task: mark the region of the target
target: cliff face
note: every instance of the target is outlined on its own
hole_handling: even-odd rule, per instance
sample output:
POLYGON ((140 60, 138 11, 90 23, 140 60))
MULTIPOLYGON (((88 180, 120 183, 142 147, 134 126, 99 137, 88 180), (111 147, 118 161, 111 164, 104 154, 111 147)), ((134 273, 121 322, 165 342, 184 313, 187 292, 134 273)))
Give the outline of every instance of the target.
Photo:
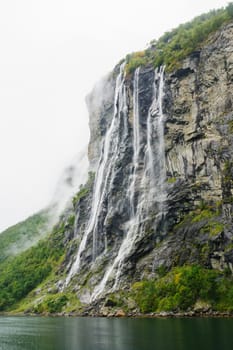
MULTIPOLYGON (((229 243, 232 237, 232 131, 232 42, 233 26, 229 25, 211 37, 207 45, 201 50, 185 60, 181 69, 167 77, 167 92, 165 100, 166 122, 165 126, 166 132, 165 140, 166 144, 166 167, 169 182, 169 176, 174 177, 174 183, 170 195, 173 213, 170 218, 180 221, 179 216, 184 216, 184 211, 192 209, 198 214, 197 207, 199 211, 210 210, 209 216, 201 215, 186 226, 182 230, 182 224, 177 232, 179 236, 175 238, 176 244, 181 237, 180 245, 176 247, 178 251, 177 258, 179 263, 201 261, 208 266, 222 268, 228 264, 231 268, 230 252, 224 253, 225 245, 229 243), (209 252, 201 256, 201 252, 205 243, 208 247, 209 252), (214 220, 208 228, 205 224, 205 220, 214 220), (181 209, 178 215, 177 206, 181 209), (178 188, 179 194, 175 193, 178 188)), ((165 252, 165 258, 168 262, 171 258, 165 252)))
POLYGON ((69 235, 66 242, 70 246, 61 270, 68 276, 59 282, 60 289, 76 291, 81 302, 87 303, 96 302, 107 293, 129 288, 134 281, 155 277, 161 267, 167 271, 175 266, 197 263, 208 268, 232 270, 233 259, 232 240, 233 236, 232 213, 232 189, 233 161, 232 157, 233 127, 233 25, 229 24, 210 37, 203 47, 184 60, 178 70, 168 74, 165 66, 155 70, 150 66, 137 68, 133 74, 125 77, 124 64, 116 66, 115 71, 97 85, 87 99, 90 116, 90 132, 89 157, 91 174, 87 185, 82 188, 74 203, 75 220, 74 229, 69 235))

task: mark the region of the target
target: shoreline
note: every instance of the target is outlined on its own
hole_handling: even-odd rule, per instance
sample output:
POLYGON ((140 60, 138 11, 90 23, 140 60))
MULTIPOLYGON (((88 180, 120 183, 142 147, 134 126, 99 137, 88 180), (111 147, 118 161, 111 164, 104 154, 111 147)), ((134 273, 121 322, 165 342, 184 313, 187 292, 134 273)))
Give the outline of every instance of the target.
POLYGON ((20 312, 16 313, 12 312, 0 312, 0 317, 72 317, 76 317, 85 318, 89 317, 94 318, 136 318, 141 319, 146 318, 155 319, 162 318, 166 319, 167 318, 233 318, 233 312, 227 312, 229 311, 223 312, 214 311, 202 312, 204 311, 199 312, 195 311, 179 312, 169 312, 149 313, 145 314, 141 313, 126 313, 120 309, 108 314, 98 313, 94 314, 86 313, 71 312, 67 313, 66 312, 54 313, 43 313, 39 314, 26 312, 20 312))

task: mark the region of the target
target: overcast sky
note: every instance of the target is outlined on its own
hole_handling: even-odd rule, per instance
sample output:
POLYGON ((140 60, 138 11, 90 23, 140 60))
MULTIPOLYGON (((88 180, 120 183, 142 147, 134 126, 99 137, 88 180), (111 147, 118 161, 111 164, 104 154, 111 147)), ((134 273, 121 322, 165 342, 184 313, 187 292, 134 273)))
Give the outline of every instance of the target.
POLYGON ((84 145, 88 143, 88 117, 84 100, 85 96, 100 77, 110 71, 117 62, 128 53, 145 48, 147 43, 175 26, 211 9, 225 6, 229 1, 213 0, 146 0, 140 1, 130 0, 99 0, 95 1, 61 0, 9 0, 0 2, 0 159, 1 163, 0 176, 0 230, 18 222, 37 211, 48 203, 53 193, 62 170, 84 145))

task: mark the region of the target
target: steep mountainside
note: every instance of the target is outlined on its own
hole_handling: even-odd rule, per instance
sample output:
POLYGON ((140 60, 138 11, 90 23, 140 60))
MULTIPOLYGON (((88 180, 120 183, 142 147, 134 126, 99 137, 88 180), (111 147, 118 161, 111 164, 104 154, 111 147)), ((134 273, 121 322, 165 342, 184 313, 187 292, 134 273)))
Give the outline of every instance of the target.
MULTIPOLYGON (((45 261, 59 260, 49 277, 49 270, 45 274, 46 279, 38 279, 39 286, 30 293, 18 309, 34 312, 48 312, 68 311, 107 314, 120 307, 128 312, 199 309, 232 310, 233 234, 232 210, 233 166, 233 23, 220 12, 224 20, 219 24, 219 28, 203 38, 191 53, 187 50, 185 58, 181 54, 174 65, 173 56, 168 71, 160 55, 161 65, 154 67, 152 61, 142 59, 132 64, 130 58, 115 67, 114 71, 101 81, 87 98, 90 120, 90 130, 91 134, 88 152, 90 166, 88 180, 73 199, 73 206, 66 210, 48 242, 53 244, 56 254, 52 250, 45 261)), ((152 45, 146 57, 156 57, 156 46, 152 45)), ((3 305, 11 305, 8 301, 3 305)), ((27 294, 28 290, 21 297, 27 294)))
POLYGON ((30 217, 24 221, 17 224, 7 229, 0 234, 0 262, 4 260, 9 257, 16 255, 32 246, 40 240, 46 233, 49 229, 49 223, 50 219, 49 210, 44 210, 30 217))
POLYGON ((232 269, 232 139, 232 128, 233 118, 232 109, 233 25, 229 24, 210 37, 206 45, 186 58, 179 69, 168 74, 163 66, 155 70, 149 66, 137 68, 132 75, 124 77, 123 66, 117 68, 115 73, 103 85, 102 99, 98 110, 95 101, 100 92, 98 87, 88 99, 90 113, 91 137, 89 148, 89 155, 93 169, 96 173, 93 191, 80 200, 76 208, 75 237, 80 244, 73 257, 69 256, 67 268, 68 275, 64 286, 74 286, 81 300, 94 301, 109 292, 128 287, 134 281, 150 278, 162 267, 167 271, 173 267, 188 264, 200 264, 208 269, 213 268, 221 270, 232 269), (109 86, 113 86, 116 81, 115 96, 109 86))

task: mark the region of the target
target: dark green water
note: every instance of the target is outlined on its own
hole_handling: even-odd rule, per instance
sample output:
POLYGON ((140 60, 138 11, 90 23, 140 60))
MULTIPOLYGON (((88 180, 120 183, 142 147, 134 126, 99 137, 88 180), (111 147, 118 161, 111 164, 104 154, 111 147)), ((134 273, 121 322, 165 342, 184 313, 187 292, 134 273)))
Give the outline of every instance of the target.
POLYGON ((0 317, 0 350, 153 350, 209 350, 222 350, 233 349, 233 319, 116 319, 94 318, 65 318, 61 317, 57 318, 29 317, 0 317))

